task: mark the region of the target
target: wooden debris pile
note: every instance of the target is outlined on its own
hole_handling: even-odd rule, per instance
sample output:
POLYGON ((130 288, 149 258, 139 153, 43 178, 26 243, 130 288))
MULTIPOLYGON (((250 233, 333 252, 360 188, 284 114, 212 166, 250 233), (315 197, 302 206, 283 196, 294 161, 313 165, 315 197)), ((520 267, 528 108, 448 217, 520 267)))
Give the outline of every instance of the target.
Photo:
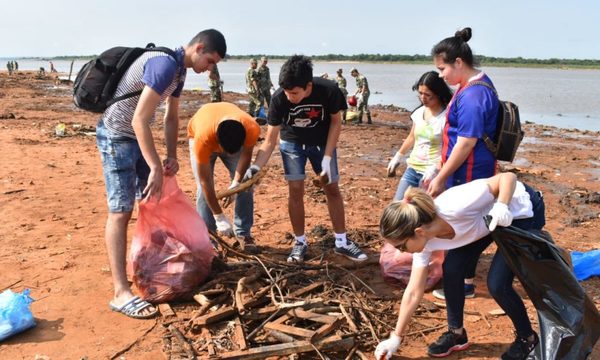
MULTIPOLYGON (((239 252, 227 242, 217 236, 212 236, 223 248, 227 262, 218 261, 211 280, 204 284, 193 297, 197 304, 161 305, 161 322, 165 330, 164 351, 167 359, 259 359, 298 356, 303 359, 369 359, 374 348, 381 339, 388 336, 397 320, 397 298, 380 296, 351 270, 327 263, 317 263, 292 264, 271 259, 266 256, 249 256, 239 252)), ((446 323, 438 317, 429 317, 436 320, 433 327, 415 320, 410 328, 417 328, 416 335, 439 328, 439 323, 446 323)), ((379 271, 377 261, 360 267, 360 273, 367 276, 379 271)))

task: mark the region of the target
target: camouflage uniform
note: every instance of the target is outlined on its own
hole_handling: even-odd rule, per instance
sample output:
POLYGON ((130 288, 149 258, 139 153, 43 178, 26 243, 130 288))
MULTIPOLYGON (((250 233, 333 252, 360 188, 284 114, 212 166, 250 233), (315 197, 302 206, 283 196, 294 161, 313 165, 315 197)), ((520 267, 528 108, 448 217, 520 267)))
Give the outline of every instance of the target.
POLYGON ((13 66, 12 61, 8 61, 6 67, 7 65, 8 74, 11 75, 12 75, 13 70, 13 66))
MULTIPOLYGON (((270 103, 271 97, 271 93, 270 91, 273 86, 270 76, 270 71, 269 67, 265 64, 261 64, 257 71, 258 76, 258 80, 259 92, 262 100, 264 100, 266 103, 266 107, 268 107, 270 103)), ((261 106, 262 102, 261 100, 261 106)))
POLYGON ((211 102, 222 102, 222 86, 223 82, 220 80, 220 76, 217 65, 215 64, 212 69, 210 73, 208 82, 210 91, 211 102))
POLYGON ((258 86, 258 74, 255 66, 253 69, 252 65, 256 64, 256 60, 252 59, 251 63, 251 67, 247 71, 246 76, 246 80, 247 92, 249 96, 249 105, 248 112, 251 116, 256 117, 262 103, 262 98, 259 91, 258 86))
POLYGON ((372 123, 371 119, 371 115, 368 106, 368 100, 370 93, 367 78, 354 69, 353 69, 356 73, 356 80, 358 103, 358 113, 359 111, 357 123, 362 123, 362 119, 363 113, 366 113, 368 122, 368 125, 372 123), (363 87, 366 88, 364 92, 362 91, 363 87))
MULTIPOLYGON (((347 82, 345 77, 343 77, 341 69, 337 71, 337 75, 335 79, 337 83, 340 90, 344 96, 344 98, 347 102, 348 91, 347 90, 347 82)), ((342 121, 345 125, 346 121, 346 116, 347 110, 344 110, 342 116, 342 121)))

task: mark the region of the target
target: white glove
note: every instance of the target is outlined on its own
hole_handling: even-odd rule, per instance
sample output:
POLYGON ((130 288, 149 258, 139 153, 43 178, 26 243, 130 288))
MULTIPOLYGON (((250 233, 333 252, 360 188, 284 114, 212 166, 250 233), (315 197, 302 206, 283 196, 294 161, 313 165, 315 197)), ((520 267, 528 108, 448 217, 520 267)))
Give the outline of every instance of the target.
POLYGON ((488 214, 492 217, 492 219, 489 225, 489 230, 493 232, 498 225, 505 227, 511 225, 513 218, 513 216, 506 204, 499 202, 495 202, 492 208, 488 214))
POLYGON ((376 360, 387 360, 391 359, 392 355, 397 351, 401 343, 402 338, 393 333, 392 333, 388 339, 379 343, 376 348, 374 353, 376 360))
MULTIPOLYGON (((221 205, 225 208, 227 207, 235 201, 237 194, 233 194, 229 196, 224 198, 223 199, 223 205, 221 205)), ((228 189, 228 190, 236 187, 241 183, 237 182, 239 181, 233 180, 232 181, 228 189)))
POLYGON ((242 180, 242 182, 245 182, 249 180, 259 172, 261 168, 258 165, 254 164, 255 165, 251 165, 247 170, 242 180))
POLYGON ((332 183, 331 164, 331 156, 329 156, 325 155, 322 160, 321 167, 322 165, 322 171, 320 175, 321 177, 326 176, 327 176, 327 184, 331 184, 332 183))
POLYGON ((431 181, 439 174, 439 170, 437 166, 438 165, 431 165, 426 169, 420 182, 423 186, 428 186, 431 181))
POLYGON ((387 168, 387 173, 388 177, 396 176, 395 175, 395 173, 397 168, 403 161, 406 157, 406 155, 402 155, 399 151, 397 152, 396 152, 394 156, 389 162, 387 168))
POLYGON ((214 215, 214 219, 216 223, 217 231, 223 235, 224 236, 232 237, 233 235, 233 228, 231 223, 224 213, 220 213, 222 214, 216 214, 214 215))

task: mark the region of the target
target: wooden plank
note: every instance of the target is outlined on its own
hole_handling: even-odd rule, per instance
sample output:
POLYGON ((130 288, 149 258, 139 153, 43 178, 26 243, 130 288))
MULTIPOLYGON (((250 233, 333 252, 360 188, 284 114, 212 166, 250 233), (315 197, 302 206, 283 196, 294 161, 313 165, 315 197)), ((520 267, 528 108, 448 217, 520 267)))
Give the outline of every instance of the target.
POLYGON ((202 326, 214 323, 223 320, 232 316, 237 313, 236 309, 231 306, 226 306, 216 311, 198 318, 193 321, 194 325, 198 325, 202 326))
POLYGON ((276 330, 269 330, 269 335, 281 342, 283 343, 287 343, 295 341, 297 339, 289 335, 276 330))
POLYGON ((240 320, 239 316, 237 316, 234 321, 234 334, 235 342, 240 345, 240 350, 244 350, 248 348, 248 345, 246 341, 246 337, 244 329, 240 320))
POLYGON ((325 283, 326 282, 317 282, 304 287, 299 289, 293 292, 288 296, 293 297, 299 297, 303 295, 311 292, 318 288, 322 287, 325 283))
POLYGON ((275 323, 271 322, 264 325, 265 329, 276 330, 288 334, 310 339, 315 335, 316 331, 306 329, 302 328, 298 328, 293 326, 275 323))
POLYGON ((314 336, 311 339, 312 341, 326 337, 329 334, 333 331, 339 328, 345 318, 344 316, 340 316, 340 317, 334 319, 334 321, 327 323, 322 326, 316 331, 314 336))
POLYGON ((292 309, 287 313, 291 316, 316 322, 324 323, 326 324, 331 323, 337 320, 337 317, 315 313, 301 309, 292 309))
MULTIPOLYGON (((272 306, 266 307, 258 309, 254 309, 242 314, 243 318, 249 320, 258 320, 266 318, 279 309, 279 307, 274 305, 272 306)), ((305 303, 297 307, 298 308, 309 309, 323 306, 323 298, 316 298, 310 299, 305 301, 305 303)))
POLYGON ((358 332, 358 328, 355 323, 350 316, 350 315, 342 304, 340 304, 339 307, 340 310, 344 316, 345 316, 347 321, 350 328, 353 332, 358 332))
POLYGON ((176 315, 168 303, 162 303, 158 305, 159 313, 160 311, 161 315, 165 317, 174 316, 176 315))
POLYGON ((203 327, 201 331, 201 336, 203 337, 207 344, 208 354, 209 352, 209 357, 215 356, 216 354, 216 350, 214 345, 212 341, 212 337, 209 330, 205 327, 203 327))
POLYGON ((229 360, 238 360, 263 359, 272 356, 281 356, 314 351, 314 347, 322 351, 333 350, 349 350, 354 346, 355 342, 353 337, 343 339, 339 336, 335 335, 314 343, 314 346, 308 341, 298 341, 282 344, 264 346, 253 348, 243 351, 237 351, 220 354, 219 358, 229 360))

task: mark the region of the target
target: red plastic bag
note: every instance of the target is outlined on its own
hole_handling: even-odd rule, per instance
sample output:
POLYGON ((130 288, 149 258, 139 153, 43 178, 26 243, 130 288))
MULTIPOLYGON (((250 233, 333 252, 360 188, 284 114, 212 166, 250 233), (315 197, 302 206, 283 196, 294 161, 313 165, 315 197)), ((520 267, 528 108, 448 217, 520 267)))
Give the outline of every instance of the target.
POLYGON ((130 267, 134 284, 139 290, 143 299, 153 303, 165 302, 190 295, 205 279, 209 275, 213 258, 215 253, 210 241, 207 227, 190 200, 177 185, 176 177, 164 177, 161 200, 157 203, 154 199, 141 202, 139 206, 139 214, 131 246, 130 259, 130 267))
MULTIPOLYGON (((401 252, 387 242, 381 249, 380 262, 381 272, 385 280, 393 285, 397 285, 403 288, 407 285, 410 277, 413 257, 411 253, 401 252)), ((442 266, 444 259, 444 251, 440 250, 432 253, 429 265, 429 270, 426 285, 426 290, 432 290, 443 276, 442 266)))

